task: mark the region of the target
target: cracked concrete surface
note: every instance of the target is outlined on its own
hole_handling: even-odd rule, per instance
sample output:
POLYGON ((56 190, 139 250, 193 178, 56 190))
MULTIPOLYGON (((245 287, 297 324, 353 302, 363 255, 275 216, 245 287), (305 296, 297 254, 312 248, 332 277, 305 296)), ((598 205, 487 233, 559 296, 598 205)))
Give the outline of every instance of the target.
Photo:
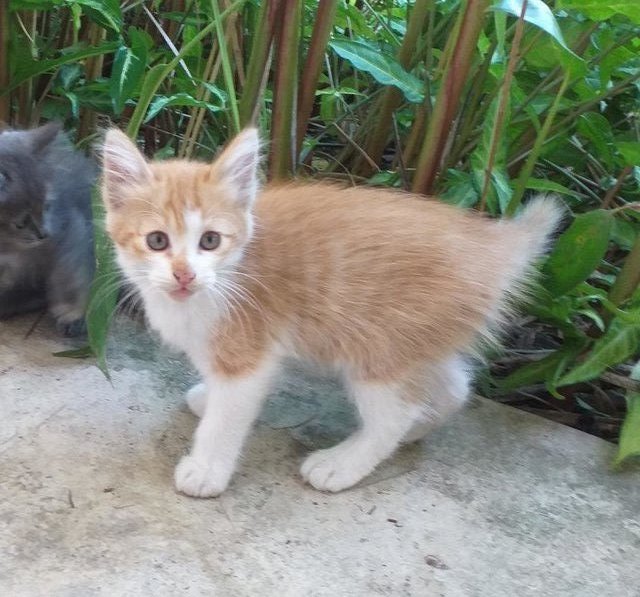
POLYGON ((43 323, 25 340, 32 316, 0 325, 0 594, 10 596, 124 596, 225 595, 340 596, 399 595, 467 597, 638 595, 640 548, 640 477, 638 473, 612 474, 608 467, 614 447, 596 438, 484 400, 474 400, 467 409, 422 443, 406 447, 359 487, 336 495, 321 494, 302 484, 296 471, 306 451, 331 444, 348 433, 355 421, 338 384, 293 368, 273 393, 246 448, 244 458, 229 490, 218 499, 198 500, 176 494, 172 486, 172 468, 188 446, 196 421, 183 404, 182 393, 196 379, 185 362, 158 345, 138 323, 118 321, 111 348, 112 386, 89 361, 58 358, 51 353, 70 347, 43 323))

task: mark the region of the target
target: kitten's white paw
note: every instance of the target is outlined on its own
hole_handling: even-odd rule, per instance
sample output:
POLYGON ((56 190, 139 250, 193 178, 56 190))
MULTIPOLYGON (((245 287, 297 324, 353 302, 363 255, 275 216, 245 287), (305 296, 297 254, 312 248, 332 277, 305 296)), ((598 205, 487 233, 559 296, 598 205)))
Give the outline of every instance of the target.
POLYGON ((419 441, 425 437, 433 428, 435 424, 431 421, 419 421, 413 424, 413 425, 405 435, 402 440, 402 444, 408 444, 419 441))
POLYGON ((354 447, 353 442, 348 440, 328 449, 315 451, 306 458, 301 467, 300 471, 303 478, 315 488, 321 491, 337 492, 355 485, 373 470, 378 463, 369 457, 363 457, 361 451, 354 447))
POLYGON ((185 398, 191 412, 201 419, 204 414, 207 400, 206 388, 204 383, 201 383, 194 386, 187 391, 185 398))
POLYGON ((226 488, 229 482, 231 475, 231 471, 226 470, 222 467, 216 466, 208 466, 198 462, 192 455, 186 455, 177 466, 175 472, 175 485, 177 490, 187 495, 195 497, 214 497, 220 495, 226 488))

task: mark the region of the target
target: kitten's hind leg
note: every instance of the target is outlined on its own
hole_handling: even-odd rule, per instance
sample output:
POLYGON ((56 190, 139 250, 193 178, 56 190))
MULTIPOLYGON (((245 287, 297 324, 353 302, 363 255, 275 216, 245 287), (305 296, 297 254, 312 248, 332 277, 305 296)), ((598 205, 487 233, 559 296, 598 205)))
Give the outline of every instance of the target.
POLYGON ((335 492, 353 486, 370 473, 384 460, 390 456, 401 443, 417 439, 425 434, 442 419, 460 408, 468 395, 468 374, 463 366, 463 361, 457 357, 445 362, 427 366, 426 371, 413 375, 410 379, 395 383, 386 384, 347 380, 358 408, 362 423, 361 428, 343 442, 331 448, 314 452, 302 463, 301 472, 304 479, 317 489, 335 492))
POLYGON ((354 485, 374 470, 376 466, 392 454, 415 422, 423 417, 423 404, 404 400, 402 396, 403 383, 374 383, 350 380, 349 385, 357 405, 361 420, 361 428, 348 438, 334 447, 314 452, 302 463, 301 472, 303 478, 318 490, 337 492, 354 485))
POLYGON ((442 363, 430 364, 425 368, 423 380, 415 392, 420 393, 422 399, 425 403, 424 417, 420 420, 416 421, 403 439, 403 443, 410 443, 420 440, 441 423, 461 408, 468 398, 470 389, 470 367, 462 357, 456 356, 442 363))
POLYGON ((182 458, 175 471, 175 484, 177 489, 183 493, 196 497, 210 497, 217 496, 225 490, 234 471, 243 443, 257 416, 277 365, 274 360, 266 360, 247 375, 230 377, 219 375, 209 375, 206 380, 206 406, 195 434, 193 446, 190 454, 182 458))

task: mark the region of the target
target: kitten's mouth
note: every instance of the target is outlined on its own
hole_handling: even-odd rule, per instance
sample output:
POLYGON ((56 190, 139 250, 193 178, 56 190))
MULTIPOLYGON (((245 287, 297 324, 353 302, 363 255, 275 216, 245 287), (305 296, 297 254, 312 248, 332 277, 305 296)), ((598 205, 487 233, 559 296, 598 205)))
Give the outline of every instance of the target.
POLYGON ((185 287, 180 287, 173 290, 169 291, 169 295, 175 300, 179 301, 183 301, 190 297, 195 292, 193 289, 185 287))

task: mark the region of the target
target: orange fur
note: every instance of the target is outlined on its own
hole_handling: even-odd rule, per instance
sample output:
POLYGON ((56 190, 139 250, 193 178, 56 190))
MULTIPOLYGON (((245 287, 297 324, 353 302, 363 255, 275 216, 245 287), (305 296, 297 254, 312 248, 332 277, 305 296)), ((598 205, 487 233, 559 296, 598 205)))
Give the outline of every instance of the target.
MULTIPOLYGON (((234 304, 211 343, 212 359, 221 371, 233 376, 251 367, 272 342, 286 340, 298 355, 326 364, 342 361, 365 380, 395 380, 419 363, 470 349, 477 335, 486 329, 518 276, 526 273, 518 263, 531 243, 530 232, 516 222, 504 224, 431 200, 379 188, 342 188, 331 185, 295 183, 264 188, 254 207, 256 230, 246 246, 236 281, 247 300, 234 304)), ((182 215, 185 209, 202 209, 206 219, 230 236, 232 246, 247 242, 247 226, 227 198, 229 191, 212 178, 209 164, 169 161, 150 165, 154 177, 147 187, 132 186, 120 210, 108 212, 108 232, 124 250, 144 255, 144 234, 168 224, 180 232, 184 227, 182 215)))

